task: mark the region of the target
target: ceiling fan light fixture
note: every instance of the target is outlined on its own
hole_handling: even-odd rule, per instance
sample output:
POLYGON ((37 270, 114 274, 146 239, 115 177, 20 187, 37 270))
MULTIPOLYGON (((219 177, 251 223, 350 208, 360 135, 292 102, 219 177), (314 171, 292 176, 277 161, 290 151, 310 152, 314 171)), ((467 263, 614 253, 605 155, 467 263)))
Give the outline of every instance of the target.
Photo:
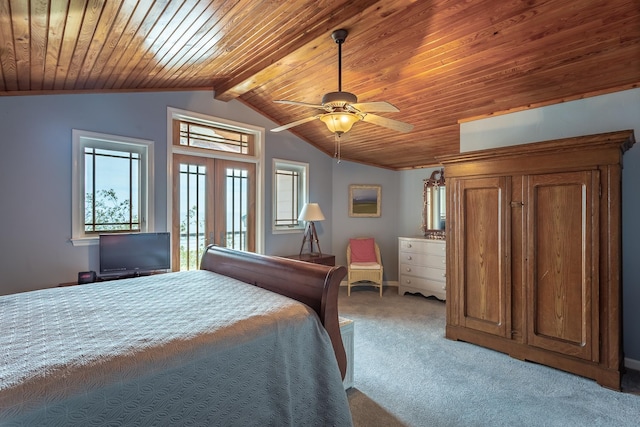
POLYGON ((348 132, 356 122, 362 119, 357 115, 353 113, 345 112, 335 112, 331 113, 324 114, 320 116, 320 120, 324 122, 330 131, 339 135, 348 132))

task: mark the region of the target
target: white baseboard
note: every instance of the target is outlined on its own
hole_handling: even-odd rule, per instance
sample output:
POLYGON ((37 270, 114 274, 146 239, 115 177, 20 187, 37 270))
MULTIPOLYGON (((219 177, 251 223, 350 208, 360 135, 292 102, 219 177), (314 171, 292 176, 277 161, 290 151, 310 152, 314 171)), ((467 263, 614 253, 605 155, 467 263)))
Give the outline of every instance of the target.
POLYGON ((624 364, 625 368, 632 369, 638 371, 640 371, 640 361, 628 358, 625 358, 624 360, 624 364))

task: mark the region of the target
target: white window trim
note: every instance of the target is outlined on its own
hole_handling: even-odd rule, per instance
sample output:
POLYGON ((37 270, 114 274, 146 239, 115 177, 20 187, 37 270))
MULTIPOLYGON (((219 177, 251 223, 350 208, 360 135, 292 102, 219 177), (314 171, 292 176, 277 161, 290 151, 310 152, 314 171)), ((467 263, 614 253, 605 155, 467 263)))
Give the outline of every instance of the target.
POLYGON ((301 205, 300 209, 308 202, 309 188, 309 164, 307 163, 281 159, 274 158, 272 162, 272 225, 272 234, 281 234, 300 233, 304 231, 305 226, 301 220, 298 226, 292 227, 279 227, 275 225, 276 209, 275 200, 276 178, 276 171, 279 164, 293 167, 302 171, 302 186, 303 194, 301 200, 301 205))
POLYGON ((71 241, 74 246, 98 245, 99 236, 94 234, 86 235, 84 226, 85 182, 84 147, 90 141, 92 146, 102 143, 111 146, 121 144, 131 147, 135 146, 143 153, 140 172, 142 176, 146 176, 146 185, 141 188, 141 216, 140 220, 141 232, 154 230, 154 141, 108 134, 72 129, 72 232, 71 241))
POLYGON ((256 164, 256 240, 255 244, 256 253, 264 253, 265 244, 264 209, 264 193, 265 189, 264 166, 264 158, 265 128, 208 115, 167 106, 167 229, 172 230, 173 170, 173 154, 184 154, 196 156, 239 161, 256 164), (197 148, 177 146, 173 144, 173 120, 184 120, 253 134, 255 141, 254 154, 252 155, 218 152, 211 150, 211 152, 197 148))

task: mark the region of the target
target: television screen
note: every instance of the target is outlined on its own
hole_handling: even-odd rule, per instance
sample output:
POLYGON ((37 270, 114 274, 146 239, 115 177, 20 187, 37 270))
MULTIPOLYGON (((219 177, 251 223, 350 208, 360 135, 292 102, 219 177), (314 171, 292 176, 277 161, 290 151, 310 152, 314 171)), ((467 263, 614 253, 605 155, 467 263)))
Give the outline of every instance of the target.
POLYGON ((170 233, 166 232, 158 232, 155 233, 101 234, 99 240, 100 275, 110 276, 114 275, 134 275, 143 274, 159 270, 167 270, 171 268, 170 233))

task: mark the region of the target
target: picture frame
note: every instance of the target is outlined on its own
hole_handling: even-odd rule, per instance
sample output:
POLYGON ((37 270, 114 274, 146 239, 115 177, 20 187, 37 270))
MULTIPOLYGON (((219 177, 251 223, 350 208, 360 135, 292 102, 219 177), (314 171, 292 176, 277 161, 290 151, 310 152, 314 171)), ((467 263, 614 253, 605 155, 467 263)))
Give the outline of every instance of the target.
POLYGON ((349 187, 349 217, 381 217, 381 185, 369 185, 351 184, 349 187))

